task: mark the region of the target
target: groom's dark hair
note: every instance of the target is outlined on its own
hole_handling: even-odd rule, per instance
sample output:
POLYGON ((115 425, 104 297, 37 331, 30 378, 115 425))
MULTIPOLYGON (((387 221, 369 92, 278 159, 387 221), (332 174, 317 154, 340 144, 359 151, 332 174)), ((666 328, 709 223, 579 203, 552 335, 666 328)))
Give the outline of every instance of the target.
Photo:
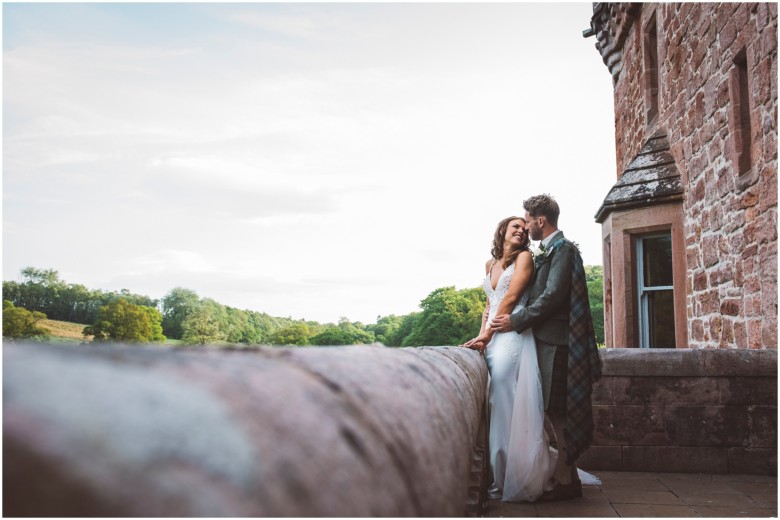
POLYGON ((532 217, 544 216, 551 225, 557 227, 558 218, 560 213, 560 209, 557 203, 553 197, 547 194, 543 194, 541 195, 533 196, 523 202, 523 207, 532 217))

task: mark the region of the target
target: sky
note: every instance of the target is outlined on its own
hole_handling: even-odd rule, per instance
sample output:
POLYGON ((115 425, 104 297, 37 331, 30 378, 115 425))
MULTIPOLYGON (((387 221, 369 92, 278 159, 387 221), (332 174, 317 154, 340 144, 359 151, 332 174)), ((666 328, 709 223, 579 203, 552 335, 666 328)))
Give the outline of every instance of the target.
POLYGON ((160 299, 175 287, 185 287, 225 305, 296 319, 374 323, 379 316, 417 312, 421 300, 438 287, 480 287, 495 227, 504 216, 523 215, 522 200, 538 193, 551 193, 561 205, 560 228, 579 244, 586 264, 601 264, 601 228, 593 218, 616 178, 612 83, 592 38, 582 38, 592 13, 592 3, 221 3, 3 4, 2 280, 19 280, 22 268, 55 269, 64 281, 106 291, 122 289, 160 299))

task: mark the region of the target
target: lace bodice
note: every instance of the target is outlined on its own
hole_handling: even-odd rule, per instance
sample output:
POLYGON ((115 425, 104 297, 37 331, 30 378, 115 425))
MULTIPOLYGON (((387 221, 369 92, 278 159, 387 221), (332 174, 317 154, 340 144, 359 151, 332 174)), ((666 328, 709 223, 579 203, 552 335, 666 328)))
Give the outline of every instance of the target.
MULTIPOLYGON (((515 263, 513 263, 503 272, 499 278, 495 289, 492 288, 490 272, 486 275, 483 285, 483 287, 488 298, 490 308, 489 315, 489 319, 492 319, 495 315, 501 302, 508 292, 512 275, 515 270, 515 263)), ((515 309, 526 304, 527 300, 527 295, 523 294, 519 300, 515 309)))

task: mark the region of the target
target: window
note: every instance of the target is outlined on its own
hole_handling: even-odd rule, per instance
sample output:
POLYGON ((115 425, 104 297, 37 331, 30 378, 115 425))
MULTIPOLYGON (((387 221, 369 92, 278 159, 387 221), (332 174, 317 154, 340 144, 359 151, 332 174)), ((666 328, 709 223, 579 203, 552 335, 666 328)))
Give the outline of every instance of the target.
POLYGON ((730 75, 729 91, 731 107, 730 120, 730 130, 733 149, 732 161, 739 177, 750 177, 752 165, 751 145, 750 95, 747 58, 744 48, 734 57, 734 66, 730 75))
POLYGON ((637 238, 637 287, 639 315, 639 347, 644 348, 676 348, 673 281, 672 242, 671 231, 637 238))
POLYGON ((654 122, 658 112, 658 94, 659 88, 658 65, 658 47, 657 26, 655 13, 654 12, 649 21, 645 27, 643 43, 644 89, 645 100, 646 122, 648 126, 654 122))

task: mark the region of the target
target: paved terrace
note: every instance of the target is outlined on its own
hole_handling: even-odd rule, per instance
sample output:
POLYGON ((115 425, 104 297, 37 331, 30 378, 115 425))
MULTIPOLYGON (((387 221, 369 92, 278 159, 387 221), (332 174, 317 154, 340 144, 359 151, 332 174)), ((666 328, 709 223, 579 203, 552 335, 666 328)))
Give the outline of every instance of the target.
POLYGON ((489 502, 487 516, 492 517, 708 517, 777 517, 777 476, 709 474, 660 473, 592 471, 604 482, 599 486, 583 486, 583 498, 567 501, 537 504, 517 503, 506 503, 494 500, 489 502))

